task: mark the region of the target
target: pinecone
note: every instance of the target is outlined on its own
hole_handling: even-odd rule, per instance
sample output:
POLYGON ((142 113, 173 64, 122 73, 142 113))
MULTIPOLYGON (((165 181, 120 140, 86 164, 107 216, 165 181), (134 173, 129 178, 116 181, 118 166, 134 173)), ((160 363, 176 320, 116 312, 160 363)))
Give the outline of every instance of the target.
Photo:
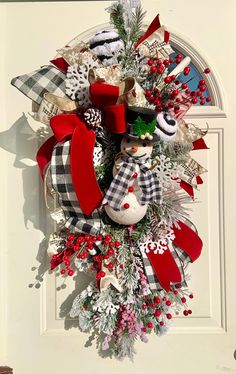
POLYGON ((84 118, 86 122, 86 124, 90 126, 92 128, 96 128, 100 126, 102 121, 102 112, 98 109, 92 108, 88 108, 84 113, 84 118))

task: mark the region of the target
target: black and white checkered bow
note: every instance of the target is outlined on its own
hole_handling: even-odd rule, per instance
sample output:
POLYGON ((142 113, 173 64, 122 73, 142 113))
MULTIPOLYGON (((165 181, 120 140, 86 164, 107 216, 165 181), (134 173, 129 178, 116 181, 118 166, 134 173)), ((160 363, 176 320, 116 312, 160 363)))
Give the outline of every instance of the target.
POLYGON ((134 158, 130 157, 124 157, 123 159, 124 161, 118 173, 114 178, 103 200, 103 205, 108 203, 110 207, 117 211, 120 211, 122 201, 128 190, 130 180, 135 172, 137 163, 141 172, 137 176, 138 183, 141 190, 141 194, 138 198, 141 205, 144 205, 152 201, 161 202, 161 188, 156 174, 149 170, 148 167, 143 164, 143 160, 138 160, 134 158))

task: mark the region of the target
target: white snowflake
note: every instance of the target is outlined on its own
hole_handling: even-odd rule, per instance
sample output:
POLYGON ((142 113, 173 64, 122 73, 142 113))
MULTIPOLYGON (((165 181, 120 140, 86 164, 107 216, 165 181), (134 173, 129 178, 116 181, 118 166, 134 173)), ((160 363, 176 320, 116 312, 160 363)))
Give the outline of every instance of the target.
POLYGON ((88 108, 91 103, 89 90, 90 84, 88 78, 90 68, 91 69, 98 67, 98 62, 91 57, 85 63, 81 65, 75 64, 68 67, 67 73, 65 81, 66 87, 66 93, 72 100, 76 100, 81 107, 88 108))
POLYGON ((72 50, 70 54, 69 55, 69 60, 71 64, 74 64, 78 61, 79 57, 79 53, 75 51, 72 50))
POLYGON ((162 228, 160 228, 158 232, 158 237, 154 239, 149 239, 144 242, 140 242, 140 247, 141 251, 146 251, 144 252, 148 253, 152 251, 156 254, 162 254, 167 250, 169 249, 168 245, 173 241, 175 237, 174 232, 171 228, 167 230, 162 228))
POLYGON ((158 157, 155 158, 154 163, 155 164, 156 163, 155 168, 154 166, 153 170, 157 175, 159 182, 161 186, 164 191, 171 190, 175 190, 179 189, 179 176, 183 171, 183 167, 178 164, 178 163, 170 161, 170 158, 162 154, 158 157))

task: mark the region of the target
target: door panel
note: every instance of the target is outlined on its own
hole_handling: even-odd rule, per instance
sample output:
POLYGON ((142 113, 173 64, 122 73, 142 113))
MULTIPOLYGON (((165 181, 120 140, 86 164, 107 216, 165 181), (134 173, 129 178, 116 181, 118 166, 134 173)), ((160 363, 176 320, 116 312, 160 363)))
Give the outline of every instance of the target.
POLYGON ((236 373, 234 354, 236 337, 235 265, 236 259, 234 239, 235 221, 235 164, 233 152, 236 133, 233 114, 235 78, 232 74, 236 53, 232 46, 236 38, 233 16, 236 11, 236 3, 230 0, 223 5, 220 1, 190 1, 187 6, 184 0, 157 3, 153 0, 144 0, 142 6, 148 10, 147 22, 159 11, 163 23, 174 31, 173 42, 187 51, 189 46, 198 52, 200 65, 203 60, 213 69, 214 82, 209 83, 216 105, 206 108, 197 107, 188 114, 188 121, 205 128, 207 122, 210 128, 206 141, 210 149, 193 153, 194 158, 209 171, 203 177, 204 183, 196 193, 197 200, 193 207, 192 220, 196 225, 204 243, 202 257, 190 267, 191 279, 188 284, 195 296, 191 305, 194 313, 189 317, 175 317, 168 335, 159 338, 151 336, 147 345, 137 342, 137 353, 134 363, 128 361, 120 362, 99 357, 94 346, 89 346, 88 336, 74 327, 74 322, 65 317, 75 294, 89 281, 83 276, 76 280, 76 288, 73 280, 66 281, 66 288, 56 289, 61 286, 61 279, 50 275, 44 276, 44 283, 39 276, 43 271, 45 244, 44 237, 52 228, 44 207, 42 186, 37 167, 33 161, 40 139, 32 133, 38 126, 27 113, 30 109, 30 101, 8 84, 12 77, 34 70, 54 57, 55 51, 77 35, 97 25, 106 23, 109 19, 103 9, 110 3, 103 1, 91 1, 59 3, 0 4, 0 19, 2 55, 0 69, 1 78, 0 95, 1 104, 0 119, 0 150, 2 170, 1 195, 2 199, 1 232, 1 255, 0 290, 1 294, 0 365, 10 365, 16 374, 45 373, 99 374, 109 371, 115 374, 121 371, 125 374, 142 373, 153 367, 162 374, 177 373, 236 373), (210 16, 214 8, 214 14, 221 14, 220 18, 210 16))

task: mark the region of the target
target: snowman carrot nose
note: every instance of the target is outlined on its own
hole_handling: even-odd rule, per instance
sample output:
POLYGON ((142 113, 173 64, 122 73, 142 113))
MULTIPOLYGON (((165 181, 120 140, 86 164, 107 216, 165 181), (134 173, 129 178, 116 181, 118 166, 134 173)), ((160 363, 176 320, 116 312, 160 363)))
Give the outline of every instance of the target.
POLYGON ((133 146, 131 149, 132 153, 136 153, 138 151, 138 147, 137 146, 133 146))

